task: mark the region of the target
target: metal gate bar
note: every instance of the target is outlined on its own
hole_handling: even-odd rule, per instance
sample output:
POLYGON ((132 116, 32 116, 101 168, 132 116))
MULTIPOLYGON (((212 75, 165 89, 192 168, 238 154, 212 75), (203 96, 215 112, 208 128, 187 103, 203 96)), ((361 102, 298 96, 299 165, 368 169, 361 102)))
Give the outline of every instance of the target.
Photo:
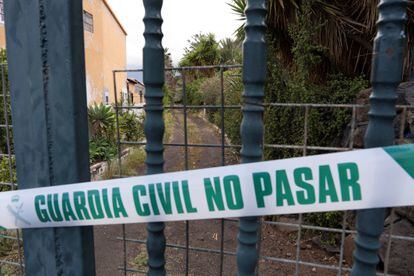
MULTIPOLYGON (((143 0, 145 11, 145 15, 144 19, 145 29, 144 35, 145 39, 145 45, 143 51, 143 65, 144 69, 143 76, 143 81, 146 89, 145 98, 146 103, 145 107, 146 117, 144 129, 145 135, 147 139, 147 144, 145 148, 147 155, 145 162, 147 166, 147 174, 155 174, 163 172, 164 159, 163 156, 164 149, 163 144, 164 128, 163 113, 163 93, 162 89, 164 84, 164 50, 162 46, 162 33, 161 26, 163 21, 161 15, 162 0, 143 0)), ((147 240, 148 262, 149 270, 147 275, 165 275, 165 256, 164 256, 166 240, 164 234, 165 222, 155 222, 147 224, 148 236, 147 240)))
MULTIPOLYGON (((266 76, 266 45, 265 38, 266 26, 265 22, 267 13, 265 0, 248 0, 245 12, 246 16, 245 31, 245 39, 243 43, 243 82, 244 86, 243 97, 243 117, 240 130, 242 142, 241 155, 242 163, 260 162, 263 158, 263 137, 264 132, 263 117, 263 112, 264 84, 266 76)), ((259 254, 258 247, 260 223, 258 217, 244 217, 239 219, 239 230, 237 238, 238 242, 237 249, 237 267, 239 275, 252 275, 256 274, 257 265, 259 254)))
MULTIPOLYGON (((407 20, 406 9, 407 1, 401 0, 381 0, 379 6, 379 19, 377 22, 378 29, 374 44, 374 51, 372 63, 371 81, 373 87, 373 91, 370 98, 371 107, 369 113, 369 122, 365 138, 365 147, 369 148, 393 145, 395 137, 393 123, 396 113, 395 103, 397 99, 396 90, 402 78, 403 63, 405 47, 405 24, 407 20)), ((354 255, 354 264, 351 275, 355 276, 364 275, 374 275, 376 272, 376 267, 379 261, 378 252, 381 246, 379 239, 382 232, 383 232, 386 209, 375 209, 361 210, 357 212, 357 226, 358 234, 355 242, 356 248, 354 255)))
MULTIPOLYGON (((9 0, 4 2, 5 6, 6 38, 13 126, 13 133, 19 189, 33 188, 81 182, 90 180, 88 150, 88 136, 83 35, 82 0, 9 0)), ((59 275, 63 274, 84 275, 94 275, 93 227, 63 228, 25 229, 23 235, 25 271, 30 275, 59 275)))

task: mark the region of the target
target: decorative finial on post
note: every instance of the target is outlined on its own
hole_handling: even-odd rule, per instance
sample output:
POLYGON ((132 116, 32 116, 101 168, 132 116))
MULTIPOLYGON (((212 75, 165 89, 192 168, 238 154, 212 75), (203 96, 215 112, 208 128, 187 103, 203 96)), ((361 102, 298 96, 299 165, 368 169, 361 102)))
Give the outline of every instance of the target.
MULTIPOLYGON (((265 36, 266 26, 265 22, 266 16, 266 0, 247 0, 245 33, 246 35, 243 45, 243 75, 244 91, 243 96, 244 100, 243 113, 243 118, 241 126, 242 147, 241 154, 243 163, 247 163, 261 161, 263 156, 263 111, 264 85, 266 74, 266 47, 265 36)), ((255 275, 258 259, 257 244, 258 238, 259 222, 257 217, 250 217, 246 218, 240 218, 237 253, 238 275, 255 275)))
MULTIPOLYGON (((145 11, 145 15, 144 19, 145 29, 144 35, 145 39, 145 44, 143 52, 143 79, 146 91, 145 96, 146 103, 145 107, 146 117, 144 129, 147 142, 146 147, 146 154, 147 174, 151 174, 162 173, 164 164, 163 151, 164 151, 163 144, 164 127, 163 114, 163 93, 162 89, 164 84, 164 50, 162 46, 162 38, 163 36, 161 28, 163 22, 161 14, 163 0, 143 0, 145 11)), ((147 275, 165 275, 165 241, 164 231, 165 225, 162 221, 155 223, 149 223, 147 227, 148 233, 147 243, 149 271, 147 275)))
MULTIPOLYGON (((407 19, 406 14, 407 1, 403 0, 381 0, 379 6, 379 20, 377 21, 378 29, 374 44, 374 51, 373 55, 371 80, 373 88, 373 92, 370 98, 371 108, 369 112, 370 119, 365 138, 365 147, 368 148, 388 146, 394 144, 394 130, 393 121, 396 115, 396 90, 402 78, 405 41, 404 27, 407 19)), ((376 275, 376 267, 379 261, 378 254, 378 250, 381 246, 379 239, 383 229, 385 214, 385 209, 370 209, 358 211, 357 216, 357 229, 358 233, 356 241, 356 248, 354 252, 354 264, 351 275, 355 276, 364 275, 376 275)))

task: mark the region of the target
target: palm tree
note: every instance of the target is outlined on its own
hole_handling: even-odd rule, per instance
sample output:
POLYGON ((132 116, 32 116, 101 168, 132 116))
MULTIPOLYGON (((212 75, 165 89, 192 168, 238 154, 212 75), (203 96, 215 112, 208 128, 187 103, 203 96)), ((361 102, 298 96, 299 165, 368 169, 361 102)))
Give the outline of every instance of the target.
POLYGON ((220 44, 220 60, 221 64, 240 64, 242 61, 242 52, 241 43, 239 40, 235 40, 231 38, 226 38, 222 40, 221 40, 219 44, 220 44))
POLYGON ((97 104, 91 105, 88 109, 88 114, 89 128, 92 137, 101 138, 105 137, 106 138, 110 138, 111 133, 114 127, 115 121, 115 115, 110 106, 106 106, 102 104, 97 104))
POLYGON ((206 34, 197 34, 192 37, 189 41, 189 46, 184 49, 185 53, 184 56, 180 62, 180 66, 193 66, 214 65, 218 63, 220 55, 219 50, 219 45, 216 39, 214 34, 210 33, 206 34))
MULTIPOLYGON (((375 24, 378 16, 378 9, 377 7, 379 0, 268 0, 268 11, 267 22, 269 33, 276 38, 281 55, 286 63, 290 63, 292 55, 291 51, 292 45, 292 40, 289 34, 289 28, 298 23, 299 13, 301 13, 305 4, 310 5, 311 17, 315 26, 319 26, 316 34, 314 38, 314 43, 327 49, 330 64, 339 68, 344 72, 350 75, 358 75, 362 73, 368 75, 370 70, 373 40, 376 32, 376 28, 375 24)), ((233 12, 239 15, 240 20, 245 20, 245 16, 246 0, 231 0, 229 4, 233 12)), ((407 25, 407 45, 412 45, 414 37, 414 13, 412 9, 408 10, 409 21, 407 25)), ((413 62, 412 52, 407 49, 405 73, 407 75, 413 62)), ((244 24, 235 31, 240 39, 244 36, 243 30, 244 24)))
MULTIPOLYGON (((179 64, 181 66, 198 66, 215 65, 219 63, 220 59, 220 53, 219 44, 216 39, 214 34, 209 33, 207 34, 196 34, 188 41, 189 45, 188 47, 184 49, 185 53, 179 64)), ((210 77, 214 75, 214 70, 205 70, 194 73, 195 79, 201 76, 206 77, 210 77)), ((193 74, 191 72, 189 75, 193 74)))

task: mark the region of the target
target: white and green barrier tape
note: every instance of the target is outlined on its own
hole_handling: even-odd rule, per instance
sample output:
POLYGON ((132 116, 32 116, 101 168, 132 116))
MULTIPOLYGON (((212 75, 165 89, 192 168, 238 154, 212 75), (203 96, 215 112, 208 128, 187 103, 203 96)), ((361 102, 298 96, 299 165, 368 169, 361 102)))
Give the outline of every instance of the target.
POLYGON ((58 186, 0 193, 0 227, 10 229, 19 228, 62 227, 86 225, 137 223, 145 222, 209 219, 218 218, 286 214, 414 205, 414 144, 354 151, 313 156, 179 172, 58 186))

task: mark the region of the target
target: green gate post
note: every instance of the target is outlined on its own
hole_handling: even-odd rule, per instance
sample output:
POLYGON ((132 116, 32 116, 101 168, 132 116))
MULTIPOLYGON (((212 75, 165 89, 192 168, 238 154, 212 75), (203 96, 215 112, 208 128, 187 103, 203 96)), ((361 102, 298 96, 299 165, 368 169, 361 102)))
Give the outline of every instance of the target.
MULTIPOLYGON (((163 153, 164 149, 163 144, 164 127, 163 114, 163 93, 162 89, 164 84, 164 50, 162 46, 162 38, 163 36, 161 28, 163 20, 161 16, 162 0, 143 0, 145 11, 145 15, 144 19, 145 29, 144 35, 145 39, 145 44, 143 52, 143 79, 145 86, 145 97, 146 103, 145 107, 146 117, 144 129, 147 141, 146 148, 147 156, 146 160, 147 168, 147 174, 153 174, 162 173, 164 164, 163 153)), ((165 259, 164 255, 166 242, 164 234, 165 223, 161 222, 149 223, 147 227, 148 233, 147 241, 148 261, 149 268, 148 275, 165 275, 165 259)))
MULTIPOLYGON (((244 89, 243 96, 244 100, 243 111, 243 118, 241 126, 242 147, 241 151, 242 163, 258 162, 262 160, 263 156, 263 111, 264 85, 266 74, 266 48, 265 37, 266 25, 265 21, 266 15, 266 0, 247 0, 245 33, 246 35, 243 45, 243 77, 244 89)), ((255 275, 258 258, 257 245, 258 237, 258 233, 260 226, 258 217, 245 217, 240 219, 238 238, 237 257, 238 275, 255 275)))
MULTIPOLYGON (((405 38, 404 29, 406 21, 406 8, 407 2, 403 0, 380 0, 379 9, 378 31, 375 40, 372 67, 371 80, 373 88, 373 92, 370 98, 371 108, 369 112, 370 119, 365 138, 365 147, 368 148, 388 146, 394 144, 394 130, 393 123, 396 113, 395 105, 397 97, 396 93, 396 89, 402 78, 405 38)), ((379 239, 383 230, 385 215, 385 209, 369 209, 357 211, 357 229, 358 233, 356 241, 356 248, 354 252, 354 263, 351 275, 356 276, 376 275, 376 267, 379 261, 378 254, 378 250, 381 246, 379 239)), ((392 179, 390 179, 390 188, 392 185, 392 179)))
MULTIPOLYGON (((14 141, 19 189, 52 186, 90 180, 89 167, 86 92, 84 61, 83 26, 82 0, 5 0, 6 31, 14 141)), ((93 227, 72 227, 70 228, 48 228, 23 230, 26 275, 95 275, 94 260, 93 227)))

